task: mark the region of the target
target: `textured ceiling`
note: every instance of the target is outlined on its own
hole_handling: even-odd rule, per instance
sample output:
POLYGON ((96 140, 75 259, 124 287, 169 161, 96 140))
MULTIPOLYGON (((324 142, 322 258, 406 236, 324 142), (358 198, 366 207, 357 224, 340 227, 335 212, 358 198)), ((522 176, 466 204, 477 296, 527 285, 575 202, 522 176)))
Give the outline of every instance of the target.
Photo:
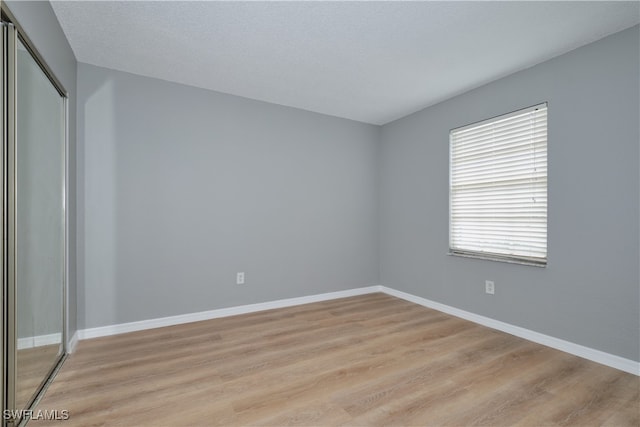
POLYGON ((638 23, 640 19, 640 2, 458 2, 182 2, 166 1, 118 2, 54 1, 52 5, 78 61, 260 100, 375 124, 383 124, 511 73, 528 67, 638 23))

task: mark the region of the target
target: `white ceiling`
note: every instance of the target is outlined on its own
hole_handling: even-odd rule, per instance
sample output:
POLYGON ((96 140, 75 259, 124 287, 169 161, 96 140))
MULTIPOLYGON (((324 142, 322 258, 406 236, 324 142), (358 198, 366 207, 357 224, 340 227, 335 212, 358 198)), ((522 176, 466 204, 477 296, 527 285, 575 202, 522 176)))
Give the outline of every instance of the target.
POLYGON ((512 2, 246 2, 120 1, 116 2, 54 1, 52 5, 78 61, 255 99, 375 124, 383 124, 511 73, 531 66, 640 22, 640 2, 562 2, 558 1, 512 2))

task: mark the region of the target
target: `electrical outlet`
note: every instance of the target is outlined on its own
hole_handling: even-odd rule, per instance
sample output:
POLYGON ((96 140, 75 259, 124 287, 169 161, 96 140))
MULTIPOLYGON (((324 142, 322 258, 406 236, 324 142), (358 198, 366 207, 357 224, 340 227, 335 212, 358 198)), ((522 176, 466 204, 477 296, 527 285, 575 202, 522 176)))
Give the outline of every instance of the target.
POLYGON ((245 284, 245 273, 243 272, 238 272, 236 276, 236 284, 239 285, 245 284))
POLYGON ((486 280, 485 283, 485 292, 492 295, 495 294, 495 286, 493 281, 486 280))

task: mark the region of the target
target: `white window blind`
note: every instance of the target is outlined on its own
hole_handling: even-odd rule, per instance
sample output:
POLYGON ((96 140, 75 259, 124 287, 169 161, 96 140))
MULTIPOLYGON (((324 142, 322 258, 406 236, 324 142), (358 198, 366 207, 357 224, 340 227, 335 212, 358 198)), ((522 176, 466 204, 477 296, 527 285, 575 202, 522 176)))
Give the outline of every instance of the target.
POLYGON ((547 257, 547 105, 546 103, 452 130, 450 136, 450 253, 501 260, 546 265, 547 257))

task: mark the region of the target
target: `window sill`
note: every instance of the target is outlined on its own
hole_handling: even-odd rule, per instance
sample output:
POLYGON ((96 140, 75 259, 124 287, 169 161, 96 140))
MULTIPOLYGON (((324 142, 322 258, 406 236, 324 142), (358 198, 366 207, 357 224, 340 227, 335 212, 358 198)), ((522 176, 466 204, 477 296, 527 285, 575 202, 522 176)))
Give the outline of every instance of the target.
POLYGON ((488 254, 471 253, 467 253, 453 252, 449 251, 446 255, 458 257, 478 259, 499 262, 522 265, 531 266, 542 268, 546 268, 547 264, 546 259, 544 262, 540 261, 532 261, 524 259, 496 256, 488 254))

